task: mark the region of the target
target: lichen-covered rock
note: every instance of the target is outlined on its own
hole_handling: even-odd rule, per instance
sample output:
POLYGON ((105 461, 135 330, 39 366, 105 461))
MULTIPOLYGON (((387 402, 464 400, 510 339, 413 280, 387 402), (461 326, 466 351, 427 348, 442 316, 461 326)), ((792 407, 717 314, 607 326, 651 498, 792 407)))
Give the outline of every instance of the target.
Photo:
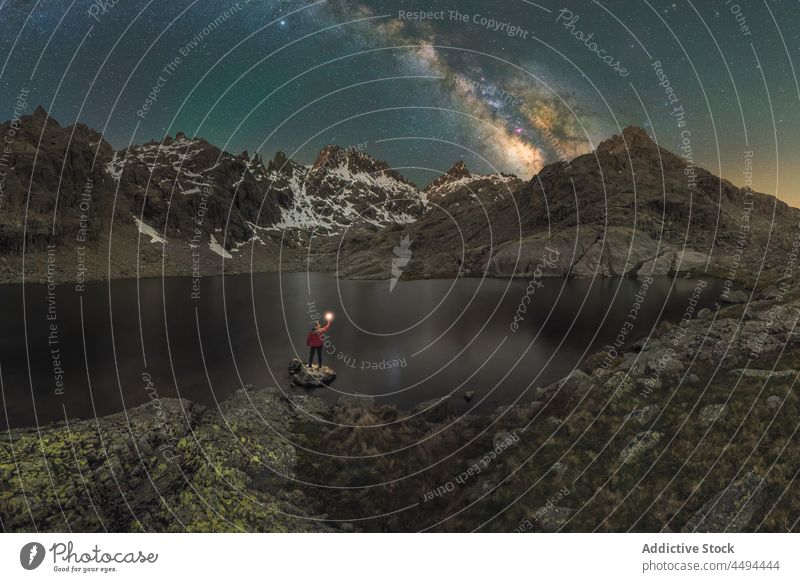
POLYGON ((748 294, 740 290, 736 290, 722 295, 721 300, 726 303, 746 303, 749 298, 748 294))
POLYGON ((662 436, 661 432, 653 431, 646 431, 636 435, 628 445, 623 450, 620 455, 623 462, 634 459, 655 446, 662 436))
POLYGON ((500 432, 495 434, 493 438, 493 445, 496 451, 501 451, 514 445, 519 441, 519 436, 515 433, 513 434, 509 432, 500 432))
POLYGON ((634 384, 634 381, 629 372, 617 371, 605 382, 604 387, 611 392, 615 397, 626 393, 630 391, 634 384))
POLYGON ((777 411, 781 406, 784 400, 780 396, 774 395, 770 395, 766 400, 767 407, 772 411, 777 411))
POLYGON ((538 509, 536 513, 539 517, 538 519, 541 530, 548 533, 552 533, 556 532, 566 525, 570 517, 574 514, 574 510, 566 507, 551 506, 538 509))
POLYGON ((766 493, 764 480, 753 472, 749 472, 709 500, 691 519, 683 530, 689 532, 701 532, 712 533, 748 531, 748 527, 762 509, 766 501, 766 493))
POLYGON ((731 371, 733 375, 761 379, 765 380, 770 379, 789 379, 797 377, 800 372, 800 370, 791 369, 789 370, 766 370, 760 369, 749 368, 745 369, 735 369, 731 371))
POLYGON ((300 387, 313 388, 329 386, 336 378, 336 374, 334 370, 326 366, 309 368, 301 360, 294 358, 290 364, 289 371, 290 378, 293 384, 300 387))
POLYGON ((141 516, 160 505, 159 494, 180 488, 185 482, 182 473, 185 461, 177 449, 177 443, 188 436, 203 410, 185 400, 163 399, 97 420, 61 422, 48 427, 11 430, 8 438, 0 441, 0 465, 3 469, 3 486, 0 490, 0 511, 6 531, 144 531, 141 516))
POLYGON ((298 416, 308 421, 317 421, 322 416, 328 412, 330 406, 321 399, 293 391, 282 395, 294 409, 298 416))
POLYGON ((656 416, 660 410, 660 406, 653 404, 655 405, 649 405, 639 409, 637 409, 626 415, 625 420, 629 421, 633 420, 641 424, 646 424, 656 416))
POLYGON ((699 418, 702 423, 708 425, 713 423, 722 418, 725 414, 727 408, 725 404, 711 404, 703 407, 700 411, 699 418))
POLYGON ((327 529, 285 500, 296 460, 292 430, 298 414, 276 389, 240 390, 211 411, 184 400, 162 399, 110 416, 94 420, 62 423, 39 429, 16 429, 0 443, 0 471, 5 486, 0 490, 0 511, 5 531, 319 531, 327 529))
POLYGON ((574 370, 571 374, 564 378, 543 388, 537 388, 535 392, 537 399, 542 400, 548 400, 556 396, 567 397, 581 397, 594 386, 594 380, 587 374, 581 370, 574 370))

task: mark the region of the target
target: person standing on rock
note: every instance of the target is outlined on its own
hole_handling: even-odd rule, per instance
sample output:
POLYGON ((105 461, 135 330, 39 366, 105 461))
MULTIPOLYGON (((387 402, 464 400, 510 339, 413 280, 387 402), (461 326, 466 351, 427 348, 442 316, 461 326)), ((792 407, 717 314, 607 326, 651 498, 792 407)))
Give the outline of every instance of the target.
POLYGON ((322 368, 322 349, 324 342, 323 336, 327 332, 331 325, 330 320, 324 327, 320 326, 319 322, 315 322, 307 337, 307 345, 310 349, 308 367, 310 368, 314 367, 312 363, 316 351, 318 362, 318 367, 322 368))

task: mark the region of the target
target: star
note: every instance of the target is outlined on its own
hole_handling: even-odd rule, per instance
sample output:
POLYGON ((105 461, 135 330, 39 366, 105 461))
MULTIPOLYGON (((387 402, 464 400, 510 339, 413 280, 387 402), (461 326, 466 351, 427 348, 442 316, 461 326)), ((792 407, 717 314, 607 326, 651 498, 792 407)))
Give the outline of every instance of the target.
MULTIPOLYGON (((220 47, 247 35, 263 22, 273 22, 278 34, 259 36, 269 54, 300 31, 323 31, 291 46, 291 58, 273 58, 261 65, 270 69, 269 87, 263 87, 263 77, 249 74, 238 83, 235 102, 204 124, 203 137, 223 145, 244 111, 257 104, 265 93, 292 79, 256 111, 260 123, 243 125, 235 138, 235 148, 252 150, 263 138, 258 127, 277 125, 292 105, 325 96, 289 122, 264 147, 267 152, 285 149, 300 136, 310 137, 335 120, 340 111, 347 117, 369 109, 387 111, 350 119, 347 132, 333 141, 344 144, 355 140, 349 130, 360 134, 409 132, 482 147, 508 170, 528 174, 536 169, 519 163, 530 156, 544 129, 571 154, 584 153, 588 146, 580 137, 584 125, 591 134, 604 137, 613 133, 611 118, 598 108, 593 86, 600 91, 612 90, 626 125, 633 123, 641 104, 628 85, 652 87, 653 77, 649 67, 632 66, 641 46, 632 35, 595 34, 605 57, 619 58, 631 76, 622 81, 609 64, 561 29, 550 41, 556 51, 533 51, 524 42, 507 42, 502 30, 485 30, 474 22, 464 26, 433 22, 415 27, 370 5, 388 3, 353 0, 346 2, 311 2, 313 8, 289 11, 290 2, 239 2, 248 9, 218 24, 212 35, 202 36, 190 64, 170 84, 158 106, 141 124, 138 134, 157 135, 175 131, 175 124, 160 127, 174 112, 170 97, 189 92, 205 68, 215 65, 220 47), (468 78, 469 84, 440 83, 439 79, 468 78), (564 67, 559 53, 569 58, 578 68, 564 67), (474 43, 475 53, 447 47, 465 46, 474 43), (459 114, 432 113, 439 107, 459 114), (356 90, 346 87, 368 80, 356 90), (419 44, 420 50, 404 49, 419 44)), ((136 86, 123 84, 141 56, 135 49, 113 52, 96 84, 92 85, 97 67, 129 22, 124 3, 108 8, 108 15, 101 14, 102 27, 83 14, 74 21, 59 8, 42 9, 42 2, 32 13, 25 35, 37 28, 34 50, 42 51, 52 32, 56 31, 35 73, 37 99, 49 104, 58 90, 53 113, 58 118, 80 115, 93 125, 105 125, 101 112, 114 110, 106 135, 116 148, 127 144, 138 118, 135 114, 163 67, 185 43, 219 14, 215 7, 175 24, 174 45, 152 49, 165 54, 146 60, 135 70, 136 86), (54 48, 65 43, 75 49, 91 25, 95 25, 81 48, 89 55, 103 55, 98 62, 73 63, 60 92, 57 84, 70 60, 54 48), (87 108, 80 108, 88 91, 87 108)), ((715 48, 714 35, 738 32, 725 2, 707 3, 712 36, 697 22, 696 13, 680 0, 654 3, 632 3, 619 17, 637 38, 647 39, 644 49, 671 69, 671 82, 687 110, 705 108, 704 86, 713 87, 720 100, 718 128, 724 143, 741 123, 735 94, 724 90, 730 81, 715 48), (689 52, 709 56, 709 66, 701 70, 701 84, 677 82, 675 72, 691 70, 690 61, 666 29, 662 18, 674 29, 689 52)), ((797 93, 789 62, 776 51, 758 51, 762 62, 756 77, 771 71, 782 81, 774 87, 775 124, 785 129, 798 125, 797 93)), ((196 112, 212 105, 218 96, 214 85, 249 69, 259 56, 242 49, 214 68, 191 96, 196 109, 182 109, 176 125, 201 122, 196 112)), ((0 10, 0 36, 14 39, 36 3, 16 0, 0 10)), ((431 157, 435 164, 449 165, 452 153, 438 151, 432 141, 396 143, 395 158, 401 165, 404 157, 431 157)), ((661 87, 642 91, 641 98, 659 131, 663 115, 674 107, 661 87)), ((756 66, 749 41, 724 46, 725 61, 743 71, 756 66)), ((3 84, 23 85, 32 73, 17 56, 17 46, 3 76, 3 84)), ((746 117, 771 119, 768 104, 747 95, 746 117)), ((528 4, 511 2, 505 22, 520 23, 530 16, 528 4)), ((776 19, 788 22, 800 15, 797 1, 774 7, 776 19)), ((172 20, 181 10, 164 2, 148 18, 172 20)), ((772 28, 755 30, 758 21, 753 17, 753 36, 781 41, 772 28)), ((786 45, 800 46, 800 31, 785 29, 786 45)), ((590 29, 590 13, 584 9, 578 24, 590 29)), ((793 146, 800 147, 800 132, 788 132, 793 146)), ((748 122, 748 133, 770 132, 748 122)), ((326 145, 320 137, 308 150, 326 145)), ((153 41, 143 29, 142 40, 153 41)), ((800 177, 800 162, 792 172, 800 177)))

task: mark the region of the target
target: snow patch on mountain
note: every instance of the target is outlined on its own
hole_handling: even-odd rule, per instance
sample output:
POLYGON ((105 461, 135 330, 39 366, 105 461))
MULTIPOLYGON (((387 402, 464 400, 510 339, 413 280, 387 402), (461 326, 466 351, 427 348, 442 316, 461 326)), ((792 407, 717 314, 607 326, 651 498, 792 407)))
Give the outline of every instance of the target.
MULTIPOLYGON (((257 155, 251 157, 246 152, 237 156, 220 150, 202 139, 191 139, 180 133, 174 138, 168 136, 162 141, 133 146, 113 157, 106 168, 109 175, 128 184, 128 191, 144 198, 149 205, 168 204, 175 210, 176 194, 182 199, 210 195, 233 198, 232 207, 242 213, 249 232, 238 232, 230 238, 228 253, 263 228, 275 231, 284 229, 315 230, 323 234, 339 233, 359 224, 381 227, 393 224, 408 224, 417 220, 426 212, 426 195, 386 164, 361 151, 346 150, 337 146, 325 146, 314 164, 305 167, 279 152, 266 167, 257 155)), ((197 207, 197 201, 180 204, 184 214, 190 217, 197 207)), ((221 255, 219 242, 212 247, 221 255)))
POLYGON ((209 249, 216 254, 223 258, 228 259, 232 259, 233 255, 224 248, 217 240, 214 234, 210 234, 209 249))
POLYGON ((477 199, 484 203, 491 203, 509 196, 522 182, 517 176, 506 174, 471 174, 462 166, 463 173, 458 177, 447 175, 442 176, 426 188, 425 192, 428 202, 439 205, 445 205, 452 204, 457 206, 468 201, 477 199))
POLYGON ((166 239, 161 236, 153 227, 145 223, 136 217, 132 215, 132 217, 136 224, 138 228, 139 233, 150 238, 150 242, 156 244, 166 244, 166 239))
POLYGON ((271 170, 266 177, 273 190, 291 194, 291 201, 283 210, 280 220, 273 225, 273 229, 314 229, 329 233, 336 233, 360 223, 384 226, 391 224, 404 224, 415 221, 425 210, 424 196, 417 188, 392 171, 382 162, 377 162, 365 154, 344 150, 335 146, 329 146, 321 153, 317 163, 311 166, 303 166, 281 156, 276 158, 276 162, 270 165, 271 170))

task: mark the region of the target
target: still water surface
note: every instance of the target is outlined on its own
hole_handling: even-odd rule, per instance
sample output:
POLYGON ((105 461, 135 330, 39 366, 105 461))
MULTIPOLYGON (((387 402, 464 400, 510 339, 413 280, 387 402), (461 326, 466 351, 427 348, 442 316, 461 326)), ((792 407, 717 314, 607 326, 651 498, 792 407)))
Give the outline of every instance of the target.
MULTIPOLYGON (((333 386, 312 392, 331 401, 346 393, 363 393, 404 408, 446 394, 477 390, 477 399, 470 404, 484 409, 531 399, 533 387, 545 385, 569 373, 586 354, 616 338, 638 296, 645 296, 630 340, 646 335, 661 319, 679 321, 686 310, 697 280, 659 278, 642 294, 640 281, 626 279, 580 280, 550 279, 534 292, 516 331, 510 326, 526 292, 527 281, 463 279, 400 282, 391 292, 388 281, 342 281, 323 275, 296 272, 203 278, 194 299, 191 278, 124 280, 88 284, 80 294, 70 285, 58 285, 49 298, 46 286, 25 284, 25 309, 22 285, 0 285, 0 312, 4 329, 0 335, 0 361, 5 415, 0 418, 0 425, 22 426, 113 413, 150 400, 144 375, 149 375, 160 398, 179 396, 210 406, 244 385, 289 387, 286 369, 292 356, 307 359, 306 336, 313 318, 328 311, 336 313, 324 359, 339 375, 333 386)), ((721 293, 722 282, 709 280, 696 309, 714 304, 721 293)), ((458 396, 458 407, 469 406, 458 396)))

